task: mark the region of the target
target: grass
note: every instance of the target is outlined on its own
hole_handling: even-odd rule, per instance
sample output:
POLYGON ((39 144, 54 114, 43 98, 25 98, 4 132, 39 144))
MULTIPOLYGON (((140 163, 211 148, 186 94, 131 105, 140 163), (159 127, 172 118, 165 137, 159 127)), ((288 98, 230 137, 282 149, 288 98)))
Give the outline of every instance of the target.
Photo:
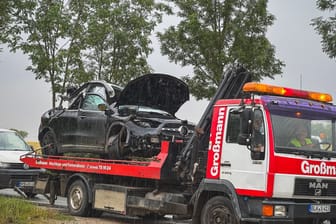
POLYGON ((23 199, 17 198, 6 197, 0 196, 0 224, 43 224, 50 223, 50 220, 56 220, 65 221, 72 220, 73 217, 63 214, 55 210, 47 209, 33 204, 23 199))

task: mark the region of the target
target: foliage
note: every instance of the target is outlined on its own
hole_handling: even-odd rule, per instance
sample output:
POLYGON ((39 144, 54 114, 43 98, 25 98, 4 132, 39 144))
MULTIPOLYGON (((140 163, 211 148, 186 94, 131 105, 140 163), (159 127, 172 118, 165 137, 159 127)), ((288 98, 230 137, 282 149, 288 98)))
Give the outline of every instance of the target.
POLYGON ((87 37, 86 41, 89 53, 85 55, 87 60, 87 68, 89 72, 96 75, 98 79, 103 79, 118 84, 126 84, 132 78, 149 72, 151 69, 146 60, 153 49, 149 47, 151 43, 150 36, 156 25, 162 21, 162 12, 171 13, 170 8, 161 3, 154 3, 154 1, 133 1, 129 0, 119 1, 104 0, 106 1, 96 0, 88 2, 86 7, 91 9, 87 19, 88 22, 87 37))
POLYGON ((60 214, 53 210, 48 210, 35 206, 28 202, 18 198, 9 198, 0 196, 0 224, 6 224, 10 223, 21 224, 26 224, 47 223, 54 219, 57 220, 70 220, 74 218, 60 214))
POLYGON ((320 36, 321 34, 322 42, 321 40, 323 52, 324 51, 330 58, 335 58, 336 56, 336 1, 334 0, 317 0, 317 6, 320 10, 325 11, 331 13, 331 16, 328 18, 319 17, 312 20, 312 24, 320 36))
POLYGON ((25 131, 12 128, 9 130, 12 130, 18 133, 22 138, 26 138, 28 136, 28 132, 25 131))
POLYGON ((35 0, 5 1, 10 3, 7 8, 9 21, 0 34, 0 40, 8 45, 12 51, 21 50, 30 57, 31 64, 27 69, 35 74, 36 79, 42 79, 51 84, 53 108, 55 107, 56 95, 64 93, 67 86, 84 82, 93 79, 103 79, 120 84, 126 83, 133 77, 151 70, 146 60, 147 56, 151 52, 149 36, 155 27, 161 21, 162 11, 170 13, 170 8, 161 3, 156 3, 152 0, 130 1, 100 0, 80 1, 58 0, 35 0))
POLYGON ((263 77, 271 77, 282 72, 281 69, 284 64, 279 60, 275 58, 275 49, 268 40, 265 35, 268 26, 272 25, 274 17, 267 12, 267 0, 228 0, 224 1, 216 0, 211 1, 207 0, 168 0, 174 2, 179 9, 177 14, 181 20, 178 25, 169 27, 164 33, 157 33, 161 43, 161 51, 163 55, 168 55, 169 59, 184 66, 193 66, 194 76, 185 76, 184 78, 190 86, 191 92, 197 99, 208 98, 212 97, 221 80, 223 72, 229 67, 233 65, 239 64, 251 71, 255 80, 259 80, 263 77))

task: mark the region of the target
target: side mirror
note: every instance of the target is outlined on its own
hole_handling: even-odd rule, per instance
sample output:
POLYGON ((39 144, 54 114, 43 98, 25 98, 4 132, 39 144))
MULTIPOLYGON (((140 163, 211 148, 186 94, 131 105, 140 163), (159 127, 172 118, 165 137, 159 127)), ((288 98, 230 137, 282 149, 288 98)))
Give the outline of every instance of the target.
POLYGON ((253 113, 251 108, 247 108, 243 110, 240 115, 240 131, 238 137, 238 144, 243 145, 247 145, 249 149, 250 148, 252 143, 251 141, 252 131, 252 119, 253 113))
POLYGON ((106 111, 107 109, 107 105, 103 103, 98 105, 98 109, 101 111, 106 111))
POLYGON ((107 104, 103 103, 102 104, 98 104, 98 108, 100 111, 104 111, 107 116, 108 114, 108 116, 113 114, 114 112, 109 108, 107 104))

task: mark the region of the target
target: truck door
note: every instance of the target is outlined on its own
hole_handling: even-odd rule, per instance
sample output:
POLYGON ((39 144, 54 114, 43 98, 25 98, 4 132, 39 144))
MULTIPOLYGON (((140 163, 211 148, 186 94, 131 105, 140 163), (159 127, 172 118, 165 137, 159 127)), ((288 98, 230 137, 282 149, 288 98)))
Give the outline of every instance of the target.
MULTIPOLYGON (((267 140, 267 133, 263 130, 267 130, 267 125, 264 121, 264 111, 257 109, 255 113, 260 119, 261 124, 259 128, 261 141, 263 141, 264 145, 259 152, 250 153, 252 151, 248 149, 246 145, 238 145, 238 137, 240 125, 240 114, 236 112, 238 108, 234 107, 222 107, 224 110, 222 109, 226 115, 223 119, 223 135, 222 144, 220 148, 221 152, 219 152, 220 158, 220 172, 218 172, 218 178, 229 180, 234 185, 237 190, 247 190, 266 191, 267 181, 267 165, 268 161, 267 159, 269 144, 267 140)), ((210 140, 210 145, 214 146, 215 142, 210 140)), ((221 106, 218 106, 217 110, 221 111, 221 106)), ((215 115, 213 119, 217 120, 215 115)), ((207 171, 210 171, 209 166, 207 171)))

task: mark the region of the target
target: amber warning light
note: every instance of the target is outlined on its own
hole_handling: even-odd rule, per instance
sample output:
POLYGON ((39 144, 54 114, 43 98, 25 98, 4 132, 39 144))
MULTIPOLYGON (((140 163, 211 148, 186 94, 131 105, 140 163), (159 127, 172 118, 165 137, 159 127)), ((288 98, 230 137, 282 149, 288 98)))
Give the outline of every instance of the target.
POLYGON ((276 95, 280 96, 293 97, 312 100, 327 103, 332 101, 333 100, 331 95, 329 94, 316 92, 301 90, 283 87, 276 86, 265 84, 253 82, 249 82, 244 85, 243 90, 245 92, 250 92, 262 94, 276 95))

